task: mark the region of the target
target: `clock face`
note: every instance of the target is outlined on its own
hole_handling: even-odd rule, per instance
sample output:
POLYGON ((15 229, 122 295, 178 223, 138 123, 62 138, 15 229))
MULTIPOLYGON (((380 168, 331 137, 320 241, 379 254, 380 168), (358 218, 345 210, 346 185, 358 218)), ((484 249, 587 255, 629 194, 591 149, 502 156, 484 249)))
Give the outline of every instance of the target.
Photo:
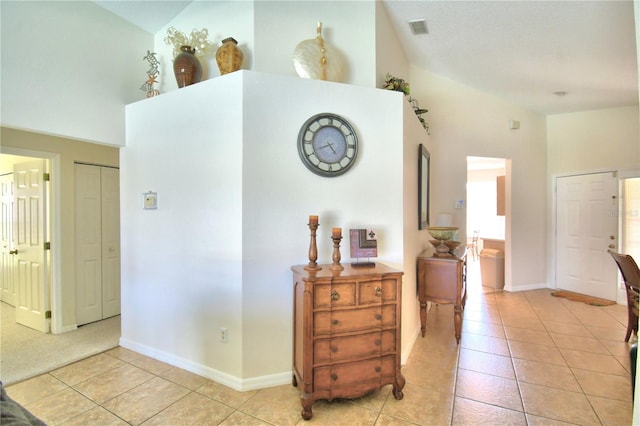
POLYGON ((337 115, 324 113, 316 115, 306 121, 299 132, 298 141, 298 151, 301 159, 307 168, 318 175, 328 177, 338 176, 346 172, 354 163, 358 152, 358 143, 356 133, 350 124, 343 118, 337 115))

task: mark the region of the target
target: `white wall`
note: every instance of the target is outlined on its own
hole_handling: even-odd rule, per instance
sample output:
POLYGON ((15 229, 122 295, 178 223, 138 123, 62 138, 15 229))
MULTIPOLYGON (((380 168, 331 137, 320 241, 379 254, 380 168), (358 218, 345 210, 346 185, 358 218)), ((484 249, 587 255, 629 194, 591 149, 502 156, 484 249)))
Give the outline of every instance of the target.
POLYGON ((375 64, 376 68, 376 87, 382 87, 387 73, 405 79, 409 78, 409 64, 402 46, 396 34, 384 5, 380 2, 376 2, 376 60, 375 64))
POLYGON ((146 96, 139 88, 146 79, 146 64, 141 60, 147 49, 153 50, 153 36, 115 16, 92 2, 82 1, 1 1, 1 50, 2 54, 1 83, 2 126, 11 127, 82 140, 119 146, 124 145, 125 126, 124 119, 124 105, 146 96))
MULTIPOLYGON (((404 228, 402 115, 404 98, 396 92, 269 74, 240 71, 127 106, 127 147, 121 151, 122 225, 122 344, 240 389, 290 382, 292 342, 292 287, 290 266, 308 263, 309 230, 306 224, 311 213, 319 215, 318 251, 320 263, 330 263, 332 250, 329 235, 330 228, 374 227, 379 231, 379 260, 403 269, 404 256, 403 237, 404 228), (334 112, 349 120, 357 131, 361 146, 356 164, 347 174, 336 178, 324 178, 310 173, 300 161, 296 145, 299 128, 308 117, 321 112, 334 112), (141 209, 142 193, 149 190, 158 191, 159 209, 154 211, 141 209), (218 341, 218 328, 228 328, 229 343, 223 344, 218 341)), ((343 261, 349 262, 346 238, 342 250, 343 261)), ((409 293, 415 290, 415 283, 405 285, 409 293)))
POLYGON ((515 106, 503 100, 413 66, 410 77, 412 96, 419 100, 420 106, 429 110, 423 117, 430 123, 431 143, 432 184, 431 213, 450 212, 454 214, 454 224, 460 227, 460 237, 464 242, 467 234, 465 209, 453 209, 455 200, 466 198, 466 156, 493 157, 511 159, 511 199, 506 208, 510 215, 506 222, 505 289, 513 291, 542 287, 546 286, 546 151, 546 130, 545 117, 533 112, 515 106), (520 121, 521 129, 510 130, 508 124, 511 119, 520 121))
POLYGON ((242 325, 242 243, 243 199, 242 92, 241 73, 189 87, 127 106, 127 145, 121 152, 122 314, 122 345, 163 357, 170 357, 199 366, 214 368, 235 376, 242 375, 241 342, 238 338, 242 325), (154 190, 158 195, 158 210, 142 210, 142 193, 154 190), (218 327, 229 328, 229 343, 223 346, 218 339, 218 327))

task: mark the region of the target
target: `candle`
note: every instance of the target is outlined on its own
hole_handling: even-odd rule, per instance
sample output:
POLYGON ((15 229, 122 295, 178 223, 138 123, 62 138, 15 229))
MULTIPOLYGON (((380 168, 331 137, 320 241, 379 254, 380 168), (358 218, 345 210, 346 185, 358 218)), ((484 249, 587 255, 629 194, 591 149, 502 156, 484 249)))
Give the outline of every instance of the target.
POLYGON ((340 228, 332 228, 332 237, 335 238, 341 238, 342 236, 342 229, 340 228))
POLYGON ((318 223, 318 216, 316 215, 310 215, 309 218, 309 224, 313 225, 317 225, 318 223))

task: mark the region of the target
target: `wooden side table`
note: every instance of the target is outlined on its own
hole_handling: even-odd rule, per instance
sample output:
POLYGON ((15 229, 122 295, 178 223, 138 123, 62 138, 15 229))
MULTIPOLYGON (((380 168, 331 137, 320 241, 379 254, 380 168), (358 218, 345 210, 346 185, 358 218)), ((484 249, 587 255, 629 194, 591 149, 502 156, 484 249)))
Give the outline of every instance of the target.
POLYGON ((466 299, 466 250, 461 250, 460 254, 445 256, 436 256, 432 248, 424 251, 417 257, 417 275, 418 295, 420 306, 421 332, 424 338, 426 330, 426 307, 428 301, 440 304, 454 304, 454 316, 455 336, 458 344, 461 337, 462 315, 466 299))

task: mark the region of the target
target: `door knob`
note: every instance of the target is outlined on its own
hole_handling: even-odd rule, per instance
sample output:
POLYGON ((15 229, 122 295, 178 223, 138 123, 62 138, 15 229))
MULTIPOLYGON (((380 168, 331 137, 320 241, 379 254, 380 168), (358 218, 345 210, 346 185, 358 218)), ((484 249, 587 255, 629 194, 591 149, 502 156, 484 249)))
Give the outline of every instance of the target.
POLYGON ((13 255, 18 254, 18 250, 16 249, 12 250, 11 251, 10 249, 9 254, 13 255))

